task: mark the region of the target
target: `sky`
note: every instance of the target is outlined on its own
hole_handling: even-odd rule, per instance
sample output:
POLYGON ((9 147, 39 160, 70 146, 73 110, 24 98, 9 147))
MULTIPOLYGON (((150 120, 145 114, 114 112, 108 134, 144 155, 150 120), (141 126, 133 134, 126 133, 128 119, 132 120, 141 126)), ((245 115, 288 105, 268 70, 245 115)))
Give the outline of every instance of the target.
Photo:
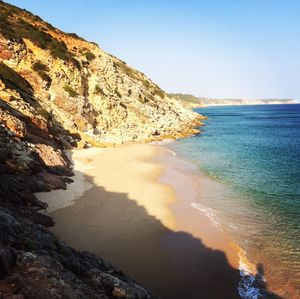
POLYGON ((144 73, 167 92, 188 93, 200 96, 218 98, 292 98, 300 101, 300 0, 145 0, 17 0, 5 0, 10 3, 26 9, 38 15, 53 25, 67 32, 74 32, 88 40, 98 43, 103 50, 116 56, 144 73))

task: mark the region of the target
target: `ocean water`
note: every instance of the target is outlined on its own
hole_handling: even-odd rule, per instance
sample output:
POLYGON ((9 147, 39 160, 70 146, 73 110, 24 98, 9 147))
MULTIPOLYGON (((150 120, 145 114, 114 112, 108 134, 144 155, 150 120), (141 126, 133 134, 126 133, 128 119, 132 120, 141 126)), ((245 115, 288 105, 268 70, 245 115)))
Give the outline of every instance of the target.
MULTIPOLYGON (((269 287, 275 293, 283 298, 300 298, 300 105, 273 105, 210 107, 195 110, 208 117, 200 135, 190 138, 179 140, 167 146, 180 156, 197 163, 200 170, 218 182, 222 188, 215 196, 202 196, 199 200, 214 216, 221 228, 227 231, 245 252, 247 259, 254 265, 259 265, 269 287)), ((260 298, 259 291, 248 286, 243 298, 260 298)), ((193 203, 195 208, 198 203, 193 203)))

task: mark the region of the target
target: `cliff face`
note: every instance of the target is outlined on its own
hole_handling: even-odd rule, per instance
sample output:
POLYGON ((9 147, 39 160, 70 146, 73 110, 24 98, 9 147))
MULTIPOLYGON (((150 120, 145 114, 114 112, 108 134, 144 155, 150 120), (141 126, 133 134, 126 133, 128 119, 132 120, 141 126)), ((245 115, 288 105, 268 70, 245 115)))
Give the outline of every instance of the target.
POLYGON ((199 121, 199 117, 186 107, 184 103, 169 96, 143 74, 131 68, 124 62, 102 51, 98 45, 86 41, 74 34, 67 34, 57 29, 28 12, 0 2, 1 15, 0 22, 0 58, 1 66, 0 97, 15 108, 27 112, 26 97, 28 93, 37 101, 45 113, 39 113, 39 117, 45 120, 50 117, 63 128, 74 133, 79 133, 84 140, 105 145, 136 141, 148 141, 160 139, 166 137, 180 137, 194 133, 193 128, 199 121))
POLYGON ((38 200, 34 194, 35 192, 48 191, 55 189, 65 189, 67 183, 71 182, 72 171, 67 157, 62 150, 68 142, 76 144, 79 139, 77 135, 73 135, 61 128, 57 129, 50 121, 46 122, 36 116, 32 110, 42 108, 28 95, 27 102, 24 103, 28 115, 17 110, 5 102, 0 100, 0 246, 0 298, 6 299, 45 298, 155 298, 146 288, 139 285, 101 258, 87 252, 78 252, 57 239, 46 227, 53 225, 53 219, 39 211, 47 208, 47 204, 38 200), (63 139, 56 136, 65 136, 63 139))
POLYGON ((120 60, 102 51, 97 45, 86 41, 74 34, 66 34, 28 12, 0 1, 0 298, 155 298, 148 290, 136 283, 99 257, 86 252, 78 252, 61 242, 44 227, 53 226, 53 220, 39 210, 45 210, 48 206, 37 199, 34 193, 66 188, 66 184, 72 181, 72 169, 64 150, 74 147, 83 147, 89 144, 100 146, 173 138, 186 136, 198 132, 193 127, 201 124, 201 117, 190 110, 184 103, 169 96, 143 74, 131 68, 120 60))

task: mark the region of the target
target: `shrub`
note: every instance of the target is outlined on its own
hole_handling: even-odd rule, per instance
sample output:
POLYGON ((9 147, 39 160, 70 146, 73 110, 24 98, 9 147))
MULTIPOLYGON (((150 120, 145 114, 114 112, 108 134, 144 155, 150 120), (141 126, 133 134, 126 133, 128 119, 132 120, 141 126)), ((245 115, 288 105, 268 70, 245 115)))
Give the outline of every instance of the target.
POLYGON ((164 93, 160 88, 156 88, 154 91, 154 94, 160 96, 158 97, 164 98, 164 93))
POLYGON ((49 70, 47 66, 39 61, 38 61, 33 64, 33 70, 36 71, 43 81, 47 82, 47 87, 50 87, 50 85, 52 81, 48 74, 46 72, 49 70))
POLYGON ((77 62, 72 53, 68 49, 65 43, 56 39, 46 32, 41 28, 32 25, 22 18, 14 19, 12 16, 14 12, 14 8, 9 9, 2 6, 0 1, 0 33, 4 36, 9 39, 13 39, 17 40, 21 42, 24 38, 28 39, 37 46, 42 49, 46 49, 50 51, 52 57, 57 58, 74 63, 75 67, 80 67, 77 62))
POLYGON ((64 246, 63 245, 58 239, 59 238, 54 237, 54 241, 53 242, 57 249, 59 253, 60 253, 65 256, 68 256, 68 251, 66 247, 64 246))
POLYGON ((142 78, 141 80, 143 85, 144 85, 144 87, 148 89, 150 86, 150 85, 149 81, 142 78))
POLYGON ((73 58, 72 61, 72 62, 77 68, 78 69, 80 70, 81 69, 81 65, 79 61, 77 59, 73 58))
MULTIPOLYGON (((9 38, 11 39, 15 37, 16 35, 14 31, 11 26, 11 24, 9 20, 9 18, 11 15, 11 11, 1 6, 0 7, 1 11, 0 18, 0 32, 4 37, 9 38)), ((1 5, 1 1, 0 3, 1 5)))
POLYGON ((38 116, 39 115, 43 117, 43 118, 47 120, 51 119, 51 114, 42 107, 40 106, 39 106, 36 108, 36 112, 38 116))
POLYGON ((89 51, 84 54, 85 55, 87 60, 90 61, 94 60, 96 57, 92 52, 89 51))
POLYGON ((101 87, 97 84, 95 86, 95 93, 98 94, 103 94, 104 96, 104 93, 101 87))
POLYGON ((71 97, 77 97, 79 95, 71 86, 67 85, 66 84, 63 88, 69 95, 71 97))
POLYGON ((68 61, 72 60, 73 56, 72 55, 68 50, 67 46, 66 45, 63 41, 59 41, 53 38, 49 44, 50 51, 53 57, 55 58, 59 58, 63 60, 68 61))
POLYGON ((37 249, 37 248, 34 242, 28 239, 27 239, 23 241, 22 244, 25 250, 32 251, 38 250, 37 249))
POLYGON ((30 40, 35 44, 41 48, 43 49, 47 49, 52 40, 52 39, 51 35, 50 35, 44 31, 30 24, 23 20, 23 24, 19 26, 18 31, 20 37, 29 39, 30 40))
POLYGON ((21 25, 25 25, 26 23, 22 18, 18 18, 18 23, 21 25))
POLYGON ((65 33, 68 35, 74 38, 79 39, 81 38, 75 33, 65 33))
POLYGON ((92 44, 98 47, 99 49, 99 45, 95 42, 89 42, 92 44))
POLYGON ((34 63, 33 66, 33 70, 37 72, 43 71, 47 71, 49 70, 47 66, 39 61, 38 61, 34 63))
POLYGON ((116 95, 120 98, 122 97, 119 91, 117 90, 115 90, 116 95))
POLYGON ((0 76, 5 85, 16 89, 20 89, 25 92, 29 94, 33 94, 33 89, 29 82, 17 73, 12 69, 5 65, 4 63, 0 62, 0 76))
POLYGON ((67 35, 76 39, 80 40, 85 41, 85 39, 79 36, 75 33, 66 33, 67 35))
POLYGON ((52 81, 48 74, 45 72, 42 71, 38 72, 38 73, 40 77, 41 77, 43 81, 47 82, 49 86, 50 86, 50 85, 52 81))

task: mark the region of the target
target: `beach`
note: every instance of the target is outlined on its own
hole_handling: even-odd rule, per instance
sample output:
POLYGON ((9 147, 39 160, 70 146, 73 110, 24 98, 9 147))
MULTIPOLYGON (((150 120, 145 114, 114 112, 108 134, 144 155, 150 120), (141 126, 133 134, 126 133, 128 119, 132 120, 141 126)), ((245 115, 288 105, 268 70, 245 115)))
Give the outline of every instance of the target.
MULTIPOLYGON (((55 225, 51 230, 63 241, 79 250, 87 250, 99 255, 151 290, 162 298, 239 298, 237 288, 240 277, 238 269, 239 261, 239 249, 209 218, 204 212, 192 206, 199 188, 199 179, 180 171, 181 167, 187 168, 172 152, 161 146, 146 144, 134 144, 114 148, 75 150, 69 153, 74 165, 74 180, 65 191, 55 191, 37 194, 40 199, 47 202, 49 206, 49 215, 55 220, 55 225)), ((208 182, 203 181, 203 187, 208 182)))

